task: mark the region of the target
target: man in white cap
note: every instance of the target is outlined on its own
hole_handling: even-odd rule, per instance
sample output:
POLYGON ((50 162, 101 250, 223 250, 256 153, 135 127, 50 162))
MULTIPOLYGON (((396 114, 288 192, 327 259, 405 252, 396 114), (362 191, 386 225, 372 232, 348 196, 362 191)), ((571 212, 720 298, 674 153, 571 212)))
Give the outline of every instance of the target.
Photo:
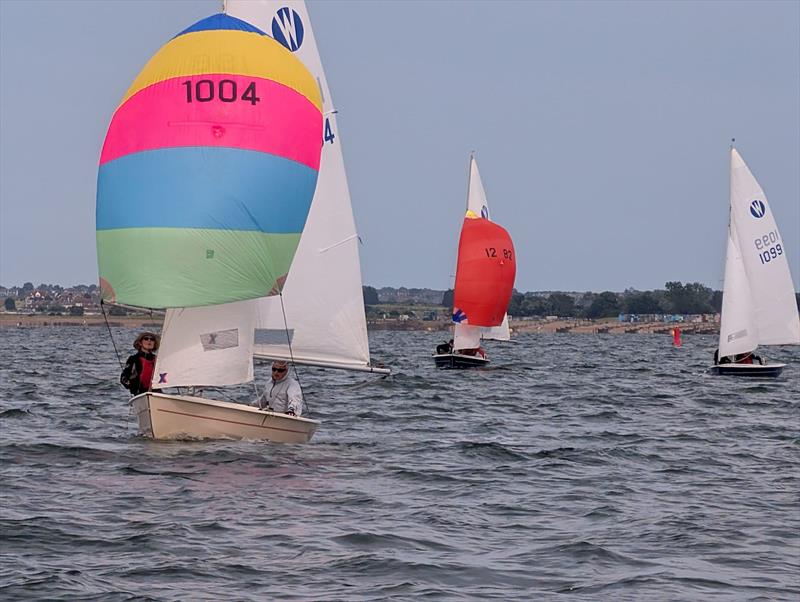
POLYGON ((302 391, 297 381, 289 374, 287 361, 274 361, 272 365, 271 381, 255 404, 260 408, 296 416, 302 415, 303 399, 302 391))

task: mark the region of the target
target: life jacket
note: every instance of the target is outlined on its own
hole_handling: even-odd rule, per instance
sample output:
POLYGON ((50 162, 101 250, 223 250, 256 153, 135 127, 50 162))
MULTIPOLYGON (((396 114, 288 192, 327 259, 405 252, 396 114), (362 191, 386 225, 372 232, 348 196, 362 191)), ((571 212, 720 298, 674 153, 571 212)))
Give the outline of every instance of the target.
POLYGON ((144 390, 151 390, 151 383, 154 372, 155 362, 155 356, 152 356, 152 359, 147 359, 144 354, 140 354, 139 358, 141 363, 141 373, 139 378, 140 388, 144 390))

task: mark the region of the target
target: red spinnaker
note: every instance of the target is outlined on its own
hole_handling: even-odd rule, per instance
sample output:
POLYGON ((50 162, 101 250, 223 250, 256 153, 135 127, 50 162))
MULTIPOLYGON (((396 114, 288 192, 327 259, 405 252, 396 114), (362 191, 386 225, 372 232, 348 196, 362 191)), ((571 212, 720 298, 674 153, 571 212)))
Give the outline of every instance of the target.
POLYGON ((507 231, 500 226, 484 218, 474 218, 466 217, 463 223, 459 244, 457 268, 454 295, 454 304, 453 317, 454 321, 477 326, 493 327, 501 324, 511 298, 516 273, 515 254, 512 241, 507 231))

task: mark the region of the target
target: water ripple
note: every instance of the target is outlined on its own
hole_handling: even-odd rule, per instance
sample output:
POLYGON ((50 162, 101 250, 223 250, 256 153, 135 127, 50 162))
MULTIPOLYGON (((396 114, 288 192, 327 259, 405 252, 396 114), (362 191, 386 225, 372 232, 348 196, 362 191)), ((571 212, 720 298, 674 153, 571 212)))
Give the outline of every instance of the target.
MULTIPOLYGON (((800 596, 800 513, 796 512, 800 491, 800 352, 778 347, 770 356, 789 365, 780 380, 756 382, 711 377, 704 371, 715 344, 713 337, 687 336, 682 350, 671 349, 668 335, 527 335, 515 345, 491 345, 494 368, 472 372, 438 371, 429 356, 441 333, 371 333, 372 354, 396 368, 388 379, 307 368, 300 373, 310 404, 323 425, 311 445, 289 446, 233 441, 155 442, 138 437, 124 392, 116 382, 118 368, 111 343, 93 328, 6 329, 0 340, 7 361, 0 370, 0 538, 0 598, 64 600, 412 600, 544 600, 568 597, 579 600, 797 600, 800 596), (77 347, 84 350, 79 365, 66 352, 77 347)), ((230 395, 252 398, 253 386, 241 386, 230 395)), ((115 328, 119 341, 131 341, 135 332, 115 328)), ((259 382, 267 378, 264 365, 257 366, 259 382)))

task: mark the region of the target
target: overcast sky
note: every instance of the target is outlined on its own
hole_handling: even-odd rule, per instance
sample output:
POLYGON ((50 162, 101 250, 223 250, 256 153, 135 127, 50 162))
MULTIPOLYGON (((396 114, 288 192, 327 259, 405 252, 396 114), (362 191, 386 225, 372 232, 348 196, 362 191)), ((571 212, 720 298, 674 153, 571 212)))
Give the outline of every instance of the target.
MULTIPOLYGON (((788 250, 795 287, 800 277, 800 2, 309 2, 309 10, 336 108, 356 220, 363 243, 361 250, 363 281, 372 286, 451 287, 457 242, 465 205, 469 151, 475 150, 494 219, 506 227, 514 239, 518 259, 517 290, 612 290, 661 288, 667 280, 696 281, 721 289, 727 220, 729 143, 732 137, 767 195, 788 250)), ((97 164, 107 125, 124 92, 150 56, 179 31, 222 7, 215 0, 54 2, 1 0, 0 15, 0 284, 8 286, 28 281, 67 284, 97 282, 94 223, 97 164)))

